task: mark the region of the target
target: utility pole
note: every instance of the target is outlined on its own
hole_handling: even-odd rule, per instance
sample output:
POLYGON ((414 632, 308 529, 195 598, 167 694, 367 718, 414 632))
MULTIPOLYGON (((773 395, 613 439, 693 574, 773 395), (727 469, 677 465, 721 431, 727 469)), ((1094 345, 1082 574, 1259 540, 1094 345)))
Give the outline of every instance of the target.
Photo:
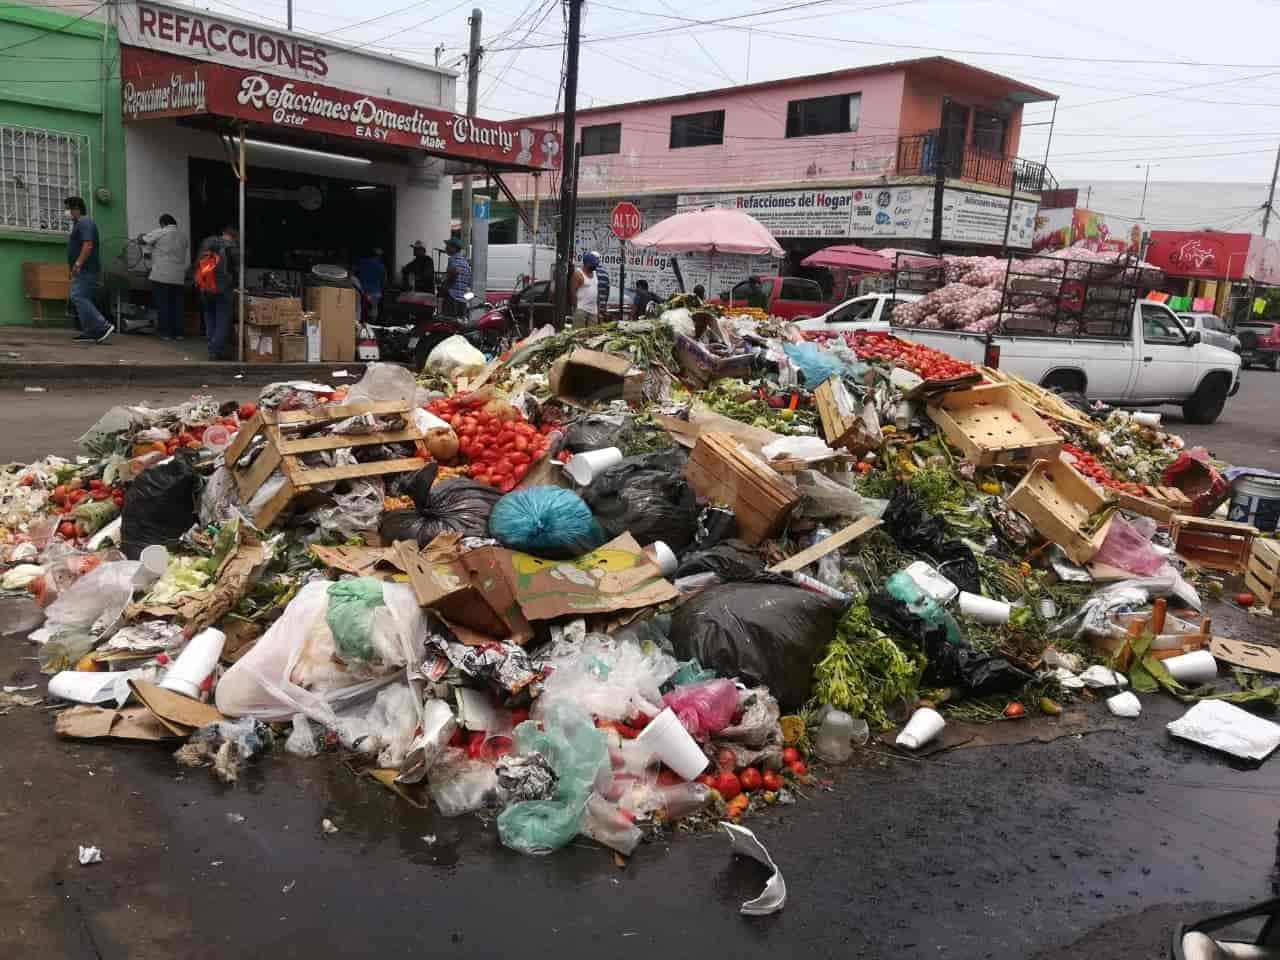
POLYGON ((1089 209, 1091 202, 1092 186, 1088 184, 1087 188, 1085 209, 1089 209))
POLYGON ((565 98, 563 133, 564 148, 561 152, 562 161, 559 212, 560 229, 557 239, 557 258, 554 277, 556 314, 553 322, 562 323, 569 310, 569 270, 573 237, 573 225, 577 194, 576 104, 578 80, 581 19, 583 0, 568 0, 569 14, 564 94, 565 98))
POLYGON ((1280 174, 1280 148, 1278 148, 1276 160, 1271 181, 1268 200, 1264 208, 1264 215, 1262 223, 1262 234, 1264 238, 1266 237, 1272 212, 1277 182, 1277 175, 1280 174))
MULTIPOLYGON (((1138 218, 1140 221, 1143 217, 1145 212, 1145 203, 1147 196, 1150 170, 1153 166, 1157 167, 1161 164, 1157 164, 1147 163, 1145 167, 1144 185, 1138 218)), ((1138 164, 1136 168, 1141 168, 1145 165, 1138 164)))
MULTIPOLYGON (((476 117, 480 63, 482 50, 480 45, 481 35, 482 11, 475 7, 470 16, 470 40, 467 58, 467 117, 476 117)), ((474 259, 472 246, 473 208, 473 178, 471 174, 463 175, 462 190, 461 243, 468 256, 474 259)))
POLYGON ((287 0, 287 30, 292 33, 293 30, 293 0, 287 0))

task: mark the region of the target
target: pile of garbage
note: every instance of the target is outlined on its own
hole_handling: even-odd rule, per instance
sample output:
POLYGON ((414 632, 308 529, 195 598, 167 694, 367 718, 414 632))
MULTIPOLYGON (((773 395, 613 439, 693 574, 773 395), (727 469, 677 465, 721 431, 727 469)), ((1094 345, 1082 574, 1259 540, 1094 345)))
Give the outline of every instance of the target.
POLYGON ((1 624, 14 641, 36 643, 61 737, 166 741, 179 761, 229 781, 270 752, 337 758, 406 799, 452 816, 488 811, 504 845, 545 855, 584 835, 622 855, 673 826, 748 819, 762 808, 793 803, 857 751, 945 749, 949 727, 978 722, 1062 722, 1101 694, 1114 715, 1136 716, 1142 695, 1162 689, 1195 704, 1174 733, 1261 758, 1280 741, 1280 728, 1240 709, 1280 699, 1258 672, 1217 688, 1218 661, 1266 670, 1212 646, 1199 594, 1249 566, 1254 528, 1210 519, 1241 477, 1158 428, 1158 417, 1071 404, 1030 384, 884 334, 808 337, 778 320, 679 304, 647 320, 559 332, 547 327, 483 364, 456 342, 438 346, 422 375, 376 363, 349 390, 318 383, 273 383, 252 403, 112 408, 81 440, 85 454, 71 461, 50 457, 0 472, 1 624), (998 441, 973 424, 1007 421, 998 441), (1221 534, 1225 544, 1206 560, 1207 538, 1221 534), (1193 521, 1217 526, 1181 539, 1193 521))

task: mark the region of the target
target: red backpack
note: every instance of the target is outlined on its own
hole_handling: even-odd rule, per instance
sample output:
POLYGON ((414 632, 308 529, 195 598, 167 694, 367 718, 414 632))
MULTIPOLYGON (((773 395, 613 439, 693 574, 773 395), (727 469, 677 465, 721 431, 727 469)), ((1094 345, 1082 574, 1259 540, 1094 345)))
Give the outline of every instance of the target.
POLYGON ((200 256, 195 269, 193 277, 194 286, 200 291, 213 294, 218 293, 217 272, 221 263, 221 254, 216 248, 211 248, 200 256))

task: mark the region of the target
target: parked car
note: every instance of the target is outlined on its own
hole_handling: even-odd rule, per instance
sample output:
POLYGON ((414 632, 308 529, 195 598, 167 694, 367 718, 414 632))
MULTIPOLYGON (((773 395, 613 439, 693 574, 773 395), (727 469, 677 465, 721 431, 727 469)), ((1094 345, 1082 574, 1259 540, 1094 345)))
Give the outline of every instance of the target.
POLYGON ((810 319, 797 321, 796 326, 803 330, 818 331, 848 332, 858 330, 889 331, 893 310, 898 304, 918 300, 921 294, 901 292, 895 295, 880 293, 865 294, 848 300, 820 315, 810 319))
POLYGON ((1179 312, 1177 315, 1186 329, 1200 331, 1202 342, 1240 353, 1241 344, 1239 339, 1233 334, 1227 321, 1211 313, 1195 312, 1179 312))
MULTIPOLYGON (((811 318, 827 311, 828 305, 824 299, 821 287, 814 281, 797 277, 759 277, 761 285, 768 300, 768 313, 790 320, 799 320, 811 318)), ((709 303, 723 306, 746 305, 749 297, 749 282, 745 280, 734 285, 727 297, 722 296, 710 299, 709 303)))
POLYGON ((1256 365, 1275 371, 1280 363, 1280 324, 1259 320, 1247 320, 1236 324, 1236 333, 1241 345, 1240 353, 1243 365, 1246 369, 1256 365))

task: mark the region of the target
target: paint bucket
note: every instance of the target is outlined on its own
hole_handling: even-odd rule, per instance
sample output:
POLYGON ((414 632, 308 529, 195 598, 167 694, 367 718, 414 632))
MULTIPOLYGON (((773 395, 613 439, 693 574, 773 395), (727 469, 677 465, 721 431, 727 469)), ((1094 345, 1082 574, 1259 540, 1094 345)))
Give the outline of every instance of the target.
POLYGON ((923 707, 916 710, 896 739, 896 745, 912 750, 916 750, 923 746, 939 734, 945 726, 945 720, 935 709, 923 707))
POLYGON ((693 780, 705 769, 709 761, 699 745, 683 726, 671 708, 667 707, 652 720, 636 738, 636 742, 648 750, 664 764, 686 780, 693 780))
POLYGON ((565 464, 565 469, 577 485, 584 487, 589 485, 595 477, 608 468, 620 462, 623 458, 622 451, 616 447, 609 447, 573 455, 565 464))
POLYGON ((1180 683, 1194 685, 1212 682, 1217 678, 1217 664, 1212 654, 1205 650, 1200 650, 1163 660, 1163 664, 1171 676, 1180 683))
POLYGON ((1244 476, 1233 485, 1233 492, 1228 514, 1228 520, 1250 524, 1261 531, 1276 531, 1280 518, 1280 480, 1259 476, 1244 476))

